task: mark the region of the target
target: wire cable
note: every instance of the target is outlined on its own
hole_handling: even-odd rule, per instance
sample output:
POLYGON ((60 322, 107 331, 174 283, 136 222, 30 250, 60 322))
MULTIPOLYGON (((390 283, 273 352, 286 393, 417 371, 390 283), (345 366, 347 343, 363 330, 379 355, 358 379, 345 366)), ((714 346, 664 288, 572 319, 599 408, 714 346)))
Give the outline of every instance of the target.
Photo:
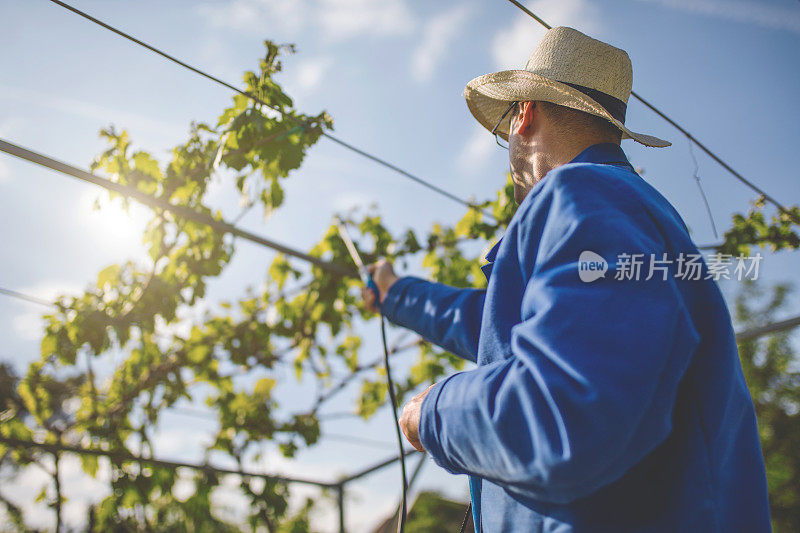
POLYGON ((49 301, 31 295, 27 295, 23 293, 16 291, 0 287, 0 294, 1 294, 39 305, 50 307, 56 305, 49 301))
MULTIPOLYGON (((800 326, 800 316, 796 316, 785 320, 746 330, 735 332, 736 339, 741 342, 753 339, 774 332, 788 330, 800 326)), ((51 307, 57 306, 56 304, 34 296, 25 294, 17 291, 0 287, 0 295, 3 295, 36 304, 51 307)), ((320 416, 326 420, 357 416, 353 413, 347 412, 343 412, 324 415, 320 416)))
POLYGON ((127 451, 117 450, 106 450, 95 448, 88 448, 63 444, 39 442, 32 440, 26 440, 8 436, 0 435, 0 443, 11 447, 27 449, 34 448, 41 449, 51 453, 71 453, 101 457, 106 457, 118 461, 134 461, 170 469, 185 468, 222 474, 233 474, 248 477, 252 477, 288 483, 295 483, 311 485, 326 488, 334 488, 339 484, 321 481, 277 475, 258 473, 236 469, 212 466, 207 464, 197 464, 173 461, 135 455, 127 451))
MULTIPOLYGON (((766 200, 773 204, 777 209, 791 218, 795 223, 800 224, 800 218, 771 196, 762 189, 746 178, 708 148, 688 131, 660 110, 637 93, 632 90, 631 95, 679 131, 737 179, 752 190, 763 196, 766 200)), ((552 26, 516 0, 508 0, 510 2, 547 29, 552 29, 552 26)))
POLYGON ((394 388, 394 382, 391 376, 390 360, 390 351, 387 340, 385 318, 381 309, 381 303, 380 290, 374 280, 369 268, 364 264, 359 252, 351 238, 344 222, 339 217, 334 217, 334 224, 337 228, 344 243, 359 272, 366 291, 372 292, 375 298, 374 305, 380 316, 381 336, 384 355, 383 359, 387 380, 387 387, 390 400, 398 444, 398 448, 402 479, 402 496, 401 500, 402 506, 398 523, 398 533, 404 533, 407 510, 407 502, 408 484, 402 433, 398 413, 398 404, 394 388))
MULTIPOLYGON (((308 127, 306 123, 279 108, 269 104, 255 95, 240 89, 216 76, 195 67, 156 47, 151 45, 60 0, 49 0, 52 2, 160 56, 209 80, 221 85, 278 113, 285 118, 293 121, 303 127, 308 127)), ((341 146, 397 173, 432 191, 466 207, 480 211, 486 216, 494 218, 490 212, 483 210, 476 204, 460 197, 381 158, 371 154, 329 133, 323 131, 321 135, 341 146)))
MULTIPOLYGON (((155 47, 60 0, 49 0, 52 2, 88 20, 193 72, 257 102, 279 113, 284 117, 294 121, 300 125, 307 126, 300 120, 269 104, 252 94, 242 90, 227 82, 187 63, 155 47)), ((734 169, 689 132, 663 112, 634 91, 630 94, 682 133, 738 180, 754 191, 761 195, 799 225, 800 218, 774 198, 734 169)), ((485 215, 494 219, 493 215, 472 202, 461 198, 454 194, 361 149, 329 133, 321 132, 323 136, 345 148, 369 159, 443 196, 469 208, 479 210, 485 215)), ((508 0, 548 30, 553 27, 516 0, 508 0)))
MULTIPOLYGON (((782 321, 766 324, 762 326, 746 330, 735 332, 736 340, 742 342, 750 340, 775 332, 785 331, 800 326, 800 316, 796 316, 782 321)), ((50 307, 54 307, 56 304, 40 298, 17 291, 0 287, 0 295, 3 295, 24 301, 50 307)), ((327 419, 338 417, 349 417, 356 416, 352 413, 334 413, 323 417, 327 419)))
MULTIPOLYGON (((349 444, 358 445, 383 450, 393 446, 394 444, 380 440, 344 434, 325 432, 321 439, 336 441, 349 444)), ((171 415, 191 417, 212 422, 219 422, 219 417, 214 412, 205 410, 183 407, 172 407, 165 410, 164 412, 171 415)))
POLYGON ((471 514, 472 507, 472 503, 470 502, 467 507, 462 523, 459 530, 459 533, 465 533, 467 523, 471 514))
POLYGON ((228 233, 312 264, 332 274, 348 277, 356 275, 352 269, 336 263, 331 263, 242 229, 222 220, 217 219, 184 206, 173 204, 165 200, 151 196, 133 187, 116 183, 70 165, 4 140, 0 138, 0 151, 4 152, 24 160, 99 186, 135 200, 151 208, 160 209, 171 212, 176 215, 210 227, 223 233, 228 233))
POLYGON ((796 316, 791 318, 777 322, 767 324, 763 326, 756 327, 738 332, 735 334, 737 342, 746 342, 772 333, 790 330, 800 326, 800 316, 796 316))
MULTIPOLYGON (((408 453, 404 450, 403 441, 403 437, 400 425, 398 413, 398 404, 394 388, 394 383, 391 375, 390 356, 390 352, 386 335, 385 317, 380 312, 381 330, 381 338, 383 346, 384 356, 384 365, 387 377, 387 385, 398 443, 398 458, 401 467, 402 487, 401 511, 398 523, 398 533, 404 533, 407 514, 407 500, 408 484, 405 457, 408 453)), ((0 294, 2 294, 42 305, 55 305, 50 302, 7 289, 0 289, 0 294)))
POLYGON ((693 149, 692 142, 689 138, 688 142, 689 150, 693 163, 694 168, 693 171, 693 175, 706 209, 715 239, 719 238, 715 222, 708 199, 705 192, 698 174, 699 170, 698 162, 693 149))
MULTIPOLYGON (((420 474, 426 463, 426 455, 427 455, 424 451, 421 455, 419 460, 408 482, 407 493, 411 491, 412 487, 418 478, 420 474)), ((392 517, 392 521, 401 513, 403 504, 402 499, 401 499, 392 517)))
POLYGON ((402 491, 401 510, 398 525, 398 533, 404 533, 407 513, 407 495, 408 487, 404 448, 403 443, 403 437, 399 422, 397 401, 390 369, 388 343, 386 337, 385 319, 382 313, 380 314, 381 326, 381 334, 384 351, 384 364, 387 376, 388 391, 397 435, 399 450, 399 459, 401 468, 402 484, 402 491))

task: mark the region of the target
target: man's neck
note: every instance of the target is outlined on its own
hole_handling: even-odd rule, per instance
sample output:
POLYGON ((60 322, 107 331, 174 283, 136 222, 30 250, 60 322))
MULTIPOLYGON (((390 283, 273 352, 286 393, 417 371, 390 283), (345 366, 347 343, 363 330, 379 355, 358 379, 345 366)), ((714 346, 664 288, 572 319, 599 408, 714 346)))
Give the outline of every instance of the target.
POLYGON ((537 151, 533 156, 533 167, 535 179, 537 183, 546 176, 548 172, 571 161, 587 148, 595 144, 607 142, 601 139, 593 138, 585 139, 575 140, 568 142, 561 142, 553 143, 547 148, 541 151, 537 151))

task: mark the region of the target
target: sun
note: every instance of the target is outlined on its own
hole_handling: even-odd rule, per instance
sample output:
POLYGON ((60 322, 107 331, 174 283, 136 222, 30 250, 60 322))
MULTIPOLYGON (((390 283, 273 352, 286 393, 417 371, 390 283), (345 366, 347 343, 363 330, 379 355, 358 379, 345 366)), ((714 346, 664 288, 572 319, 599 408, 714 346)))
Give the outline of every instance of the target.
POLYGON ((136 257, 146 257, 146 251, 142 241, 142 236, 147 222, 152 215, 148 209, 131 201, 128 212, 123 209, 119 200, 110 201, 105 193, 99 193, 95 191, 89 191, 81 196, 80 214, 82 225, 87 228, 87 232, 94 244, 114 254, 131 258, 136 257), (101 208, 94 208, 97 200, 101 208))

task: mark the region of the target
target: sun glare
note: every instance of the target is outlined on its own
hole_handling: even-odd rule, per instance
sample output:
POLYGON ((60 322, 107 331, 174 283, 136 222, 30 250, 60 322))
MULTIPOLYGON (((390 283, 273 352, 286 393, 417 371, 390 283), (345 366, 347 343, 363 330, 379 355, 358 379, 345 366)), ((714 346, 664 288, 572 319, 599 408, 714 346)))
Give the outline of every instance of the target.
POLYGON ((142 235, 150 214, 147 209, 132 202, 127 213, 122 207, 119 201, 110 202, 107 197, 92 191, 82 196, 81 212, 84 224, 88 227, 91 238, 98 245, 115 254, 120 254, 130 258, 146 256, 146 251, 142 243, 142 235), (95 210, 95 202, 96 198, 100 198, 100 208, 95 210))

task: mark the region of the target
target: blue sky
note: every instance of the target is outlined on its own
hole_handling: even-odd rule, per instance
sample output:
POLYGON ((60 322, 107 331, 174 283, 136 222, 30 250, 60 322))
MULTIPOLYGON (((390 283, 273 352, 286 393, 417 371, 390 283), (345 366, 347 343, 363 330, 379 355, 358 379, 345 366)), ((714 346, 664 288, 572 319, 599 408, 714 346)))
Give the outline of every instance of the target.
MULTIPOLYGON (((235 84, 244 70, 255 67, 266 39, 298 45, 277 78, 301 109, 311 114, 325 109, 335 118, 335 134, 464 197, 487 198, 504 182, 508 156, 471 117, 462 98, 463 85, 479 74, 522 66, 544 31, 508 2, 428 2, 405 0, 333 0, 315 1, 239 0, 228 2, 74 0, 73 4, 235 84)), ((569 25, 629 51, 634 67, 634 89, 678 121, 751 180, 788 205, 800 201, 794 141, 800 137, 797 97, 800 92, 800 4, 795 0, 736 1, 710 0, 539 0, 526 5, 554 25, 569 25)), ((213 122, 230 100, 230 92, 147 52, 45 0, 0 0, 0 72, 0 137, 85 168, 104 146, 96 133, 111 123, 128 130, 136 145, 163 157, 172 146, 184 140, 190 120, 213 122)), ((113 205, 95 213, 90 206, 101 193, 92 187, 0 154, 0 211, 4 227, 0 266, 0 286, 47 298, 83 289, 105 265, 145 255, 138 241, 146 210, 136 209, 128 220, 113 205)), ((267 221, 254 209, 241 222, 250 230, 304 250, 317 241, 335 211, 375 202, 392 230, 427 229, 435 221, 450 223, 462 215, 463 208, 323 139, 311 151, 303 167, 288 180, 286 205, 267 221)), ((678 208, 699 244, 714 241, 693 177, 687 139, 633 99, 626 120, 631 128, 673 141, 671 149, 649 149, 626 140, 622 145, 635 167, 678 208)), ((391 454, 393 448, 376 449, 330 440, 289 463, 270 453, 264 469, 330 478, 391 454)), ((29 303, 0 299, 0 357, 21 369, 37 355, 42 311, 29 303)), ((245 286, 262 284, 272 253, 240 242, 233 263, 211 286, 206 300, 195 311, 244 294, 245 286)), ((352 531, 365 531, 394 505, 400 480, 393 469, 366 479, 356 487, 348 509, 352 531)), ((725 229, 732 213, 745 210, 755 195, 696 149, 701 176, 718 226, 725 229)), ((156 452, 165 457, 195 457, 213 428, 209 423, 174 415, 162 426, 156 452)), ((340 422, 325 427, 331 433, 360 435, 390 443, 393 430, 386 412, 370 423, 340 422)), ((796 252, 768 255, 761 267, 762 278, 771 282, 790 280, 800 265, 796 252)), ((466 480, 447 476, 429 464, 418 487, 437 488, 456 498, 466 496, 466 480)), ((95 494, 75 467, 67 480, 71 521, 81 516, 81 502, 95 494)), ((222 175, 214 190, 213 199, 230 219, 239 212, 229 176, 222 175)), ((289 398, 300 398, 311 389, 287 374, 281 384, 289 398)), ((32 472, 21 479, 17 494, 35 496, 42 479, 32 472)), ((363 325, 368 354, 379 355, 375 322, 363 325)), ((322 514, 320 527, 333 523, 329 513, 322 514)), ((352 395, 337 406, 350 408, 352 395)))

